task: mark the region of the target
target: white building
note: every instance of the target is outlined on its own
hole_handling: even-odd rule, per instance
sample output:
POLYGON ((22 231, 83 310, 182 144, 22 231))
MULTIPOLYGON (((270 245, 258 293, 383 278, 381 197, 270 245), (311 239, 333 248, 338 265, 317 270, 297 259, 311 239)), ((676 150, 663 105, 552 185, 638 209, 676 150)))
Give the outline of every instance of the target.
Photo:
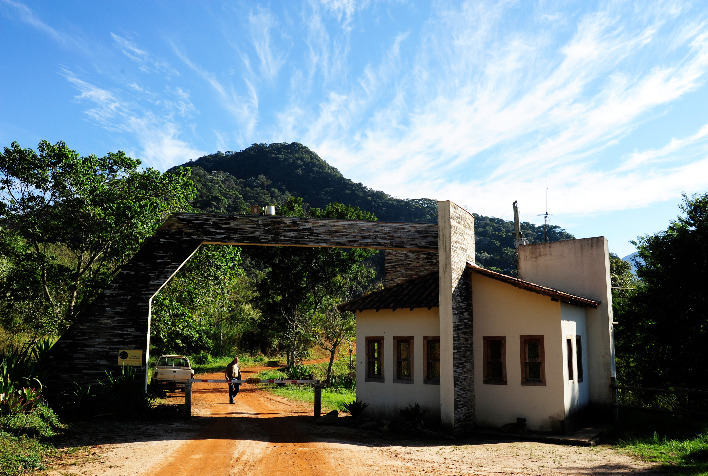
POLYGON ((474 262, 473 217, 450 202, 439 202, 439 246, 438 269, 343 304, 341 308, 357 312, 357 398, 368 404, 367 414, 394 419, 400 410, 417 403, 428 410, 428 416, 457 431, 473 426, 498 427, 524 417, 529 430, 564 431, 572 427, 573 418, 591 407, 605 409, 612 403, 611 377, 615 375, 608 245, 604 237, 519 246, 519 279, 477 267, 474 262))

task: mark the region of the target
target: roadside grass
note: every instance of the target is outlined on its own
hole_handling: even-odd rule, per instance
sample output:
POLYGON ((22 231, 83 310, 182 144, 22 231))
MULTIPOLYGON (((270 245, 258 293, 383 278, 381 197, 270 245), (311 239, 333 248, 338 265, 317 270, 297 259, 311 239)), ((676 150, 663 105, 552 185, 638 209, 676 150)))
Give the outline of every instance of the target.
POLYGON ((622 428, 609 437, 615 447, 634 455, 646 461, 660 463, 663 470, 670 474, 695 475, 708 474, 708 424, 697 420, 667 415, 649 415, 637 412, 626 415, 622 418, 622 428))
POLYGON ((45 403, 41 403, 28 412, 0 416, 0 474, 7 475, 18 475, 29 474, 46 468, 50 460, 59 453, 51 444, 51 439, 59 433, 64 427, 54 412, 45 403))
MULTIPOLYGON (((228 364, 233 360, 233 356, 224 356, 222 357, 211 357, 205 361, 190 357, 190 362, 196 373, 205 373, 224 372, 228 364)), ((239 355, 239 364, 241 368, 269 366, 275 366, 279 365, 279 362, 261 355, 253 356, 243 355, 239 355)))
MULTIPOLYGON (((356 396, 355 387, 355 382, 351 375, 349 368, 348 358, 335 360, 332 373, 332 385, 322 389, 321 398, 322 411, 326 413, 333 410, 346 411, 345 406, 355 400, 356 396)), ((288 369, 282 368, 265 370, 258 374, 258 378, 265 379, 275 379, 312 378, 316 380, 324 381, 328 362, 305 365, 301 365, 289 370, 290 374, 287 373, 288 369)), ((265 388, 275 394, 293 400, 314 404, 314 390, 311 386, 297 385, 271 385, 265 388)))
MULTIPOLYGON (((343 405, 351 403, 355 398, 355 391, 346 389, 334 388, 323 388, 321 395, 321 402, 323 413, 334 410, 341 411, 346 411, 343 405)), ((293 400, 308 403, 314 404, 314 390, 312 386, 307 386, 285 385, 287 386, 273 386, 267 387, 267 390, 274 394, 293 400)), ((271 377, 260 377, 263 378, 273 378, 271 377)))

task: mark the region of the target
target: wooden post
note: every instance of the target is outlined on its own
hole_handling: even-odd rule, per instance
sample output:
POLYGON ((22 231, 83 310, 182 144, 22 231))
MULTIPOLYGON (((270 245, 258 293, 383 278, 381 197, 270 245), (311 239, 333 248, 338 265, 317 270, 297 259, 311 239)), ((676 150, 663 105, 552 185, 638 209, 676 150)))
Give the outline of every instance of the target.
POLYGON ((616 426, 619 426, 619 412, 618 395, 617 382, 616 377, 611 377, 612 399, 614 422, 616 426))
POLYGON ((314 384, 314 417, 319 419, 321 412, 321 392, 322 388, 321 384, 318 382, 314 384))
POLYGON ((191 410, 192 388, 192 382, 188 380, 185 386, 185 418, 191 418, 191 410))

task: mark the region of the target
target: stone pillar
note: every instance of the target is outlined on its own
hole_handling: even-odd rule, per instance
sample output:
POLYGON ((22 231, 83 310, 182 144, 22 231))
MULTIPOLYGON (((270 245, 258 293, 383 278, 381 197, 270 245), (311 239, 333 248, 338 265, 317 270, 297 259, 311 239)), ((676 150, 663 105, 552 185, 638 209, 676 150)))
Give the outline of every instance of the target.
POLYGON ((473 334, 471 291, 465 270, 468 262, 474 264, 475 249, 474 242, 474 218, 469 212, 449 201, 438 202, 438 232, 440 307, 441 371, 440 388, 441 422, 449 430, 460 432, 473 426, 475 417, 474 395, 473 334))

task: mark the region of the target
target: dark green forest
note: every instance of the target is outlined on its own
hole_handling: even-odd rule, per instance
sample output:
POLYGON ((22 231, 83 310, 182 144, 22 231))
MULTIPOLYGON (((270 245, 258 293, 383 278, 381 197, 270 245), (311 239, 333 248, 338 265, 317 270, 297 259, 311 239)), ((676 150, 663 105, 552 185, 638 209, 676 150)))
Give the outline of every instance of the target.
MULTIPOLYGON (((322 208, 331 203, 341 203, 373 214, 381 221, 432 223, 437 221, 437 201, 429 198, 399 199, 348 179, 308 148, 298 143, 276 143, 272 144, 255 144, 240 152, 218 152, 181 165, 190 170, 198 193, 193 203, 195 210, 214 213, 249 213, 251 205, 282 205, 291 197, 303 198, 306 207, 322 208)), ((509 274, 516 274, 516 259, 514 247, 513 222, 475 214, 476 260, 482 266, 509 274)), ((521 230, 529 243, 544 242, 544 227, 522 221, 521 230)), ((574 237, 556 225, 549 225, 545 231, 548 241, 556 241, 574 237)), ((508 204, 511 210, 513 196, 508 204)))

